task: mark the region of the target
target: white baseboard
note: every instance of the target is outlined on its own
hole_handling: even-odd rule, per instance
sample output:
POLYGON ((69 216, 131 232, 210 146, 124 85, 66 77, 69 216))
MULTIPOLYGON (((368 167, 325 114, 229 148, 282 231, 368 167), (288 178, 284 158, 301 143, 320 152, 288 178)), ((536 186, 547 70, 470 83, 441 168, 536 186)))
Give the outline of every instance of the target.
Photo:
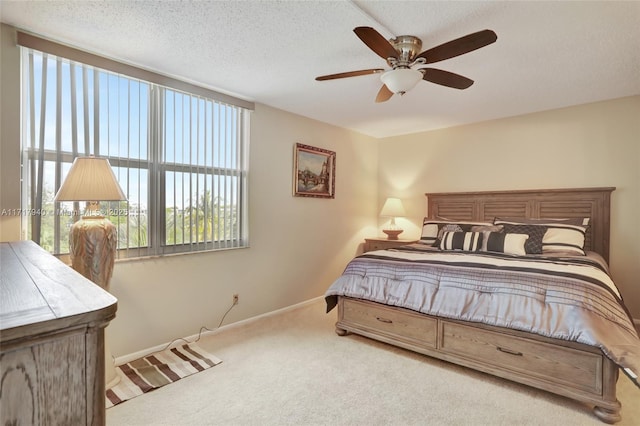
MULTIPOLYGON (((258 321, 268 317, 301 308, 316 302, 325 296, 319 296, 314 298, 283 308, 243 320, 212 330, 204 332, 200 335, 202 337, 212 335, 258 321)), ((190 336, 178 339, 133 353, 121 356, 115 358, 115 365, 121 365, 159 351, 178 346, 185 343, 185 341, 192 342, 198 338, 198 333, 190 336)))

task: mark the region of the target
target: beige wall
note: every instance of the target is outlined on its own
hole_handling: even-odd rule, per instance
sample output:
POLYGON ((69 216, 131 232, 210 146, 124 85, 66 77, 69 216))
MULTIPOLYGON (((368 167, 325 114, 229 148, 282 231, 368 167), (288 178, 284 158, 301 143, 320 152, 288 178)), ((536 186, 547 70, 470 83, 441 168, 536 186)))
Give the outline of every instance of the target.
MULTIPOLYGON (((225 324, 259 315, 322 295, 359 248, 365 236, 375 233, 377 185, 377 152, 374 139, 349 131, 258 104, 252 114, 249 187, 250 218, 250 248, 225 251, 116 262, 110 290, 119 299, 117 316, 108 329, 112 354, 117 357, 166 343, 176 338, 197 334, 201 326, 215 328, 232 302, 232 294, 238 293, 240 302, 226 317, 225 324), (292 197, 293 149, 297 142, 337 151, 337 166, 335 199, 313 199, 292 197)), ((19 81, 19 58, 12 31, 2 26, 2 63, 0 74, 2 93, 1 189, 2 193, 0 208, 20 208, 20 202, 19 81)), ((1 241, 20 239, 20 222, 11 217, 11 221, 2 221, 1 241)))
POLYGON ((124 355, 170 341, 174 338, 196 334, 201 324, 214 329, 230 305, 234 293, 239 294, 239 303, 226 317, 225 324, 259 315, 322 295, 355 254, 364 238, 375 231, 377 180, 377 151, 371 138, 258 104, 252 116, 249 183, 250 227, 250 248, 208 253, 184 255, 142 260, 117 262, 110 290, 119 300, 118 315, 108 329, 113 356, 124 355), (292 197, 293 148, 295 141, 336 151, 336 199, 313 199, 292 197))
POLYGON ((379 206, 386 196, 400 196, 405 202, 409 216, 404 223, 407 237, 419 237, 421 220, 426 211, 425 192, 587 187, 610 186, 618 187, 612 196, 611 272, 634 318, 640 318, 640 186, 640 96, 635 96, 441 130, 379 140, 379 206))

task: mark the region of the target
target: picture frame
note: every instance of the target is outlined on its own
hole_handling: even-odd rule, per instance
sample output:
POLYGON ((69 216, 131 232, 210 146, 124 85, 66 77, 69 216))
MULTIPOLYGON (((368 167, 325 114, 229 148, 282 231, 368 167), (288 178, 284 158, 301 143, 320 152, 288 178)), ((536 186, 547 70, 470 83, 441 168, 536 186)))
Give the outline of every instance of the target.
POLYGON ((335 182, 336 152, 299 143, 296 143, 294 149, 293 195, 297 197, 330 198, 335 198, 335 182))

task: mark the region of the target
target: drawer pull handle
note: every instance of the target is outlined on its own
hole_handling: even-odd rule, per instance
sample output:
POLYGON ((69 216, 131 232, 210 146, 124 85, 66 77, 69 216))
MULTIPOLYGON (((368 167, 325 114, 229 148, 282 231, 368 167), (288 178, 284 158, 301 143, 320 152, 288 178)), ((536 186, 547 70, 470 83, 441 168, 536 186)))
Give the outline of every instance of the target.
POLYGON ((393 321, 389 319, 378 317, 376 317, 377 320, 384 323, 389 323, 390 325, 393 321))
POLYGON ((497 347, 497 350, 502 352, 505 353, 516 356, 523 356, 523 353, 508 349, 500 347, 497 347))

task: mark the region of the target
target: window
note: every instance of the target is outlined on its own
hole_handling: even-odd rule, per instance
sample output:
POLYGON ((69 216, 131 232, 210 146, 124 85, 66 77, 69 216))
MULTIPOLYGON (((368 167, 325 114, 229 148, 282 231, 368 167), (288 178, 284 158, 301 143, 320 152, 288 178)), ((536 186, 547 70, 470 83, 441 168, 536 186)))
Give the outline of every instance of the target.
POLYGON ((249 109, 183 89, 186 84, 180 83, 178 89, 25 47, 23 51, 23 187, 24 221, 29 237, 54 254, 68 253, 68 229, 78 219, 84 206, 73 203, 54 203, 53 198, 76 156, 94 155, 108 158, 127 198, 126 202, 101 203, 101 210, 118 228, 119 258, 241 247, 247 247, 247 189, 249 109))

